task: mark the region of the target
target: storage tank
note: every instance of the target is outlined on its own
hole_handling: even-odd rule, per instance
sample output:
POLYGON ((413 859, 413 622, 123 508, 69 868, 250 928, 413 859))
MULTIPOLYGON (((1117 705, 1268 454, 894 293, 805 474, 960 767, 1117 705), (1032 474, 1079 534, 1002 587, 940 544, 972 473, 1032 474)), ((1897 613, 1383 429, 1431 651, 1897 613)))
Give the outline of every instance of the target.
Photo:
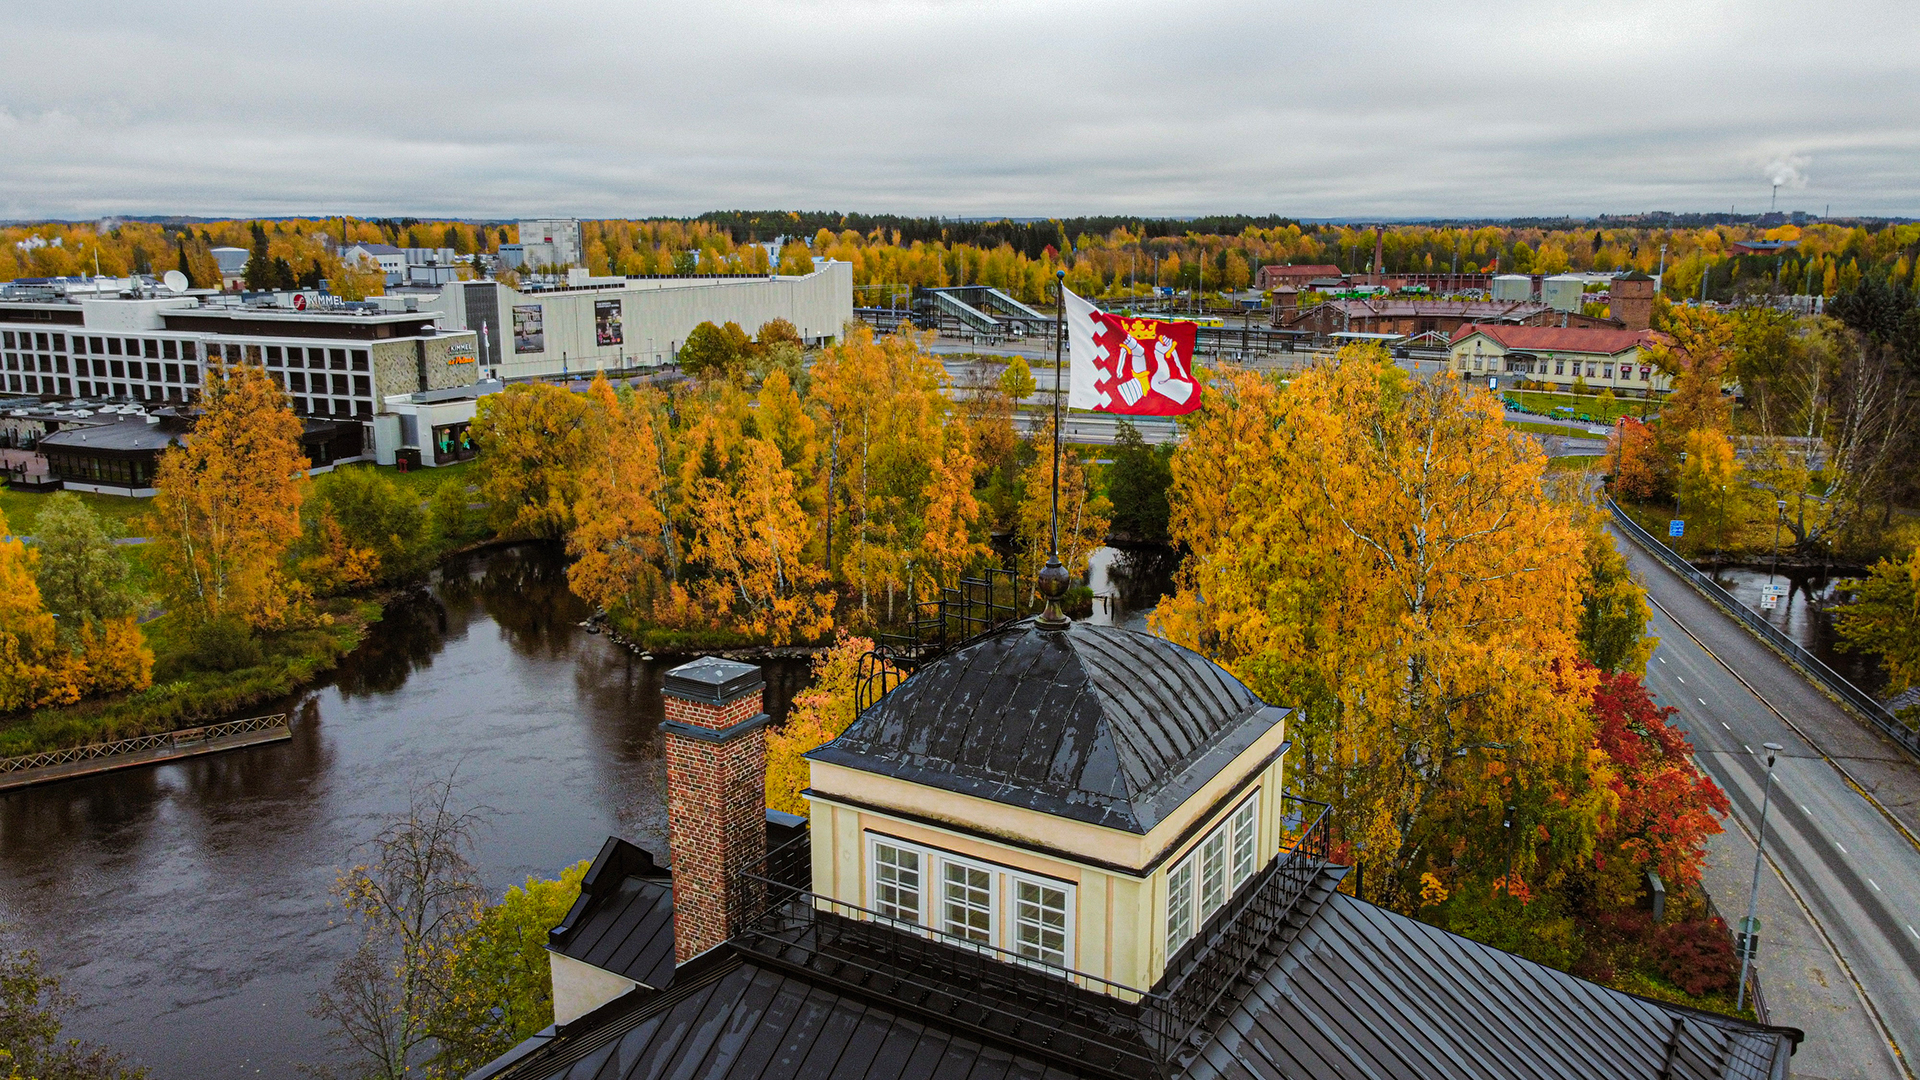
POLYGON ((1532 279, 1530 275, 1518 274, 1495 275, 1492 280, 1492 296, 1494 300, 1526 302, 1533 299, 1532 279))
POLYGON ((1545 278, 1542 288, 1542 299, 1554 310, 1564 312, 1579 312, 1582 308, 1585 282, 1582 277, 1575 275, 1558 275, 1545 278))

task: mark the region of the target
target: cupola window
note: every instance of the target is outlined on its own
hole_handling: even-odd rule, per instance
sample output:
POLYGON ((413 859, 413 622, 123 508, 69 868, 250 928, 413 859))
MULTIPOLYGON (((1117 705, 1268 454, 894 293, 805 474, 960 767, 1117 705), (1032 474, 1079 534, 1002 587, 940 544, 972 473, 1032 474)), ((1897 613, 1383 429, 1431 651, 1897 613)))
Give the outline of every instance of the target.
POLYGON ((1168 910, 1166 924, 1167 956, 1172 957, 1257 868, 1258 796, 1257 791, 1236 808, 1168 872, 1168 910))
POLYGON ((880 916, 902 923, 932 928, 953 944, 972 944, 1056 966, 1071 967, 1073 884, 887 837, 869 836, 869 885, 872 909, 880 916), (928 895, 920 883, 929 876, 938 885, 934 894, 928 895))

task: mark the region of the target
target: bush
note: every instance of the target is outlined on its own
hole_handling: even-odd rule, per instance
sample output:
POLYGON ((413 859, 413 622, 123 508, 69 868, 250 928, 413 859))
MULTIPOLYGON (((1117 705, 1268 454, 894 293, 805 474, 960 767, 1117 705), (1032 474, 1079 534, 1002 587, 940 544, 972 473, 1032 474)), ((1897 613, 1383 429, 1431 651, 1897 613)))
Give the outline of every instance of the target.
POLYGON ((257 665, 262 661, 262 651, 251 630, 244 621, 234 615, 207 620, 191 631, 192 659, 194 664, 208 671, 229 672, 257 665))
POLYGON ((1737 965, 1730 933, 1725 923, 1716 918, 1674 923, 1660 929, 1655 937, 1661 974, 1687 994, 1695 997, 1732 992, 1737 978, 1737 965))

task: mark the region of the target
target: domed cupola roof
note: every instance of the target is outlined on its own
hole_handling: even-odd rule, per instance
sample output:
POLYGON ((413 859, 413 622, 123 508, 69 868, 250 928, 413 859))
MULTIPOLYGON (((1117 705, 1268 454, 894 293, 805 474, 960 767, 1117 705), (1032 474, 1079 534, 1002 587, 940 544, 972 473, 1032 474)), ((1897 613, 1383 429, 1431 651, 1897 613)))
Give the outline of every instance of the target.
POLYGON ((825 762, 1139 834, 1146 833, 1275 725, 1289 712, 1264 703, 1226 670, 1191 651, 1150 635, 1078 622, 1063 630, 1046 629, 1029 618, 980 636, 925 666, 860 715, 840 737, 806 755, 825 762))

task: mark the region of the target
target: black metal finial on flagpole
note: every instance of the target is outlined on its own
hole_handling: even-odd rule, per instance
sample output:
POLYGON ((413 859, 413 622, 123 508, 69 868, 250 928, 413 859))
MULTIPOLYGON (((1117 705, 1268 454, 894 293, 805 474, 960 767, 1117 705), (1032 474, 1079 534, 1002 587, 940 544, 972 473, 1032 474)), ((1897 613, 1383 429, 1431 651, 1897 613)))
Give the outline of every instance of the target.
POLYGON ((1052 478, 1049 558, 1037 575, 1036 590, 1046 601, 1045 609, 1037 621, 1040 627, 1055 630, 1064 629, 1072 623, 1059 606, 1059 602, 1068 590, 1070 577, 1067 570, 1058 558, 1058 537, 1060 482, 1060 404, 1063 363, 1064 313, 1064 269, 1056 271, 1057 292, 1055 358, 1055 380, 1053 410, 1052 478))

